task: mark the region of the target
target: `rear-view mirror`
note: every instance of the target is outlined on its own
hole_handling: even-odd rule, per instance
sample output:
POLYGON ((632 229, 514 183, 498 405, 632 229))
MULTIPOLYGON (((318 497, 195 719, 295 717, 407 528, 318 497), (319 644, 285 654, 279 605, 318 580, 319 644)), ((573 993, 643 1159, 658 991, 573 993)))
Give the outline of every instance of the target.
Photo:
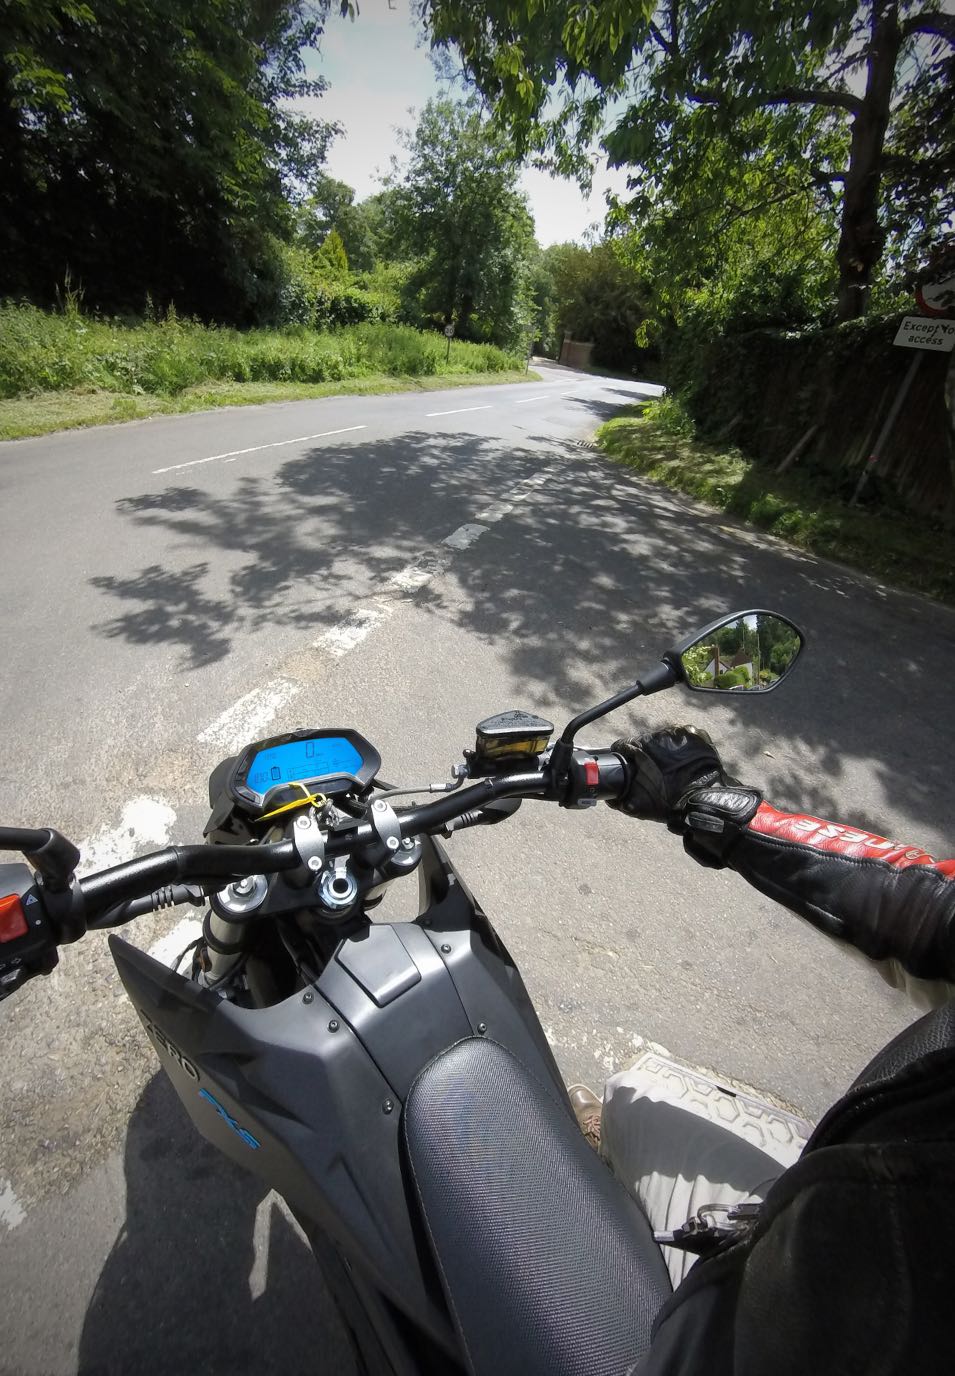
POLYGON ((699 691, 747 693, 771 691, 790 673, 804 646, 804 636, 795 624, 777 613, 757 609, 734 613, 710 625, 675 648, 668 657, 671 663, 679 665, 686 687, 699 691))

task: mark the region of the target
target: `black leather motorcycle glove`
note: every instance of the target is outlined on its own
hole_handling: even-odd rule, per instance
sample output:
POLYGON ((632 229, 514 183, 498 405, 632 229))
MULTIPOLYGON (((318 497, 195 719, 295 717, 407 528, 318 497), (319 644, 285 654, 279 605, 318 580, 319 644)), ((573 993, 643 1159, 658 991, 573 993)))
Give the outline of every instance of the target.
MULTIPOLYGON (((612 747, 629 765, 631 778, 626 797, 610 805, 635 817, 666 822, 672 831, 683 836, 685 850, 700 863, 713 868, 730 867, 760 891, 801 916, 829 936, 848 942, 877 962, 897 962, 905 973, 920 980, 955 982, 955 860, 938 861, 918 847, 903 845, 848 825, 778 810, 763 800, 758 790, 742 786, 728 775, 707 733, 688 727, 670 727, 633 740, 618 740, 612 747)), ((889 968, 885 976, 899 988, 899 981, 889 968)))
POLYGON ((611 747, 629 764, 631 785, 623 798, 609 805, 636 818, 666 822, 671 831, 684 836, 685 850, 700 862, 713 868, 725 865, 725 854, 757 809, 762 798, 757 790, 745 788, 728 775, 708 733, 691 726, 670 726, 635 739, 619 740, 611 747))

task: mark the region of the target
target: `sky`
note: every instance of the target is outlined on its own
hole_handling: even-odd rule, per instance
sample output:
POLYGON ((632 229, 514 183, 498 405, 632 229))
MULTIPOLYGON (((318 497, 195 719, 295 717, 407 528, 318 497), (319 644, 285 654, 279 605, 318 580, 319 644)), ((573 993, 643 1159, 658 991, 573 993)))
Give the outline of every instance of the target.
MULTIPOLYGON (((393 10, 386 0, 362 0, 359 17, 353 22, 341 18, 333 7, 319 51, 308 59, 309 75, 322 75, 331 86, 319 100, 302 102, 319 118, 341 122, 346 132, 333 143, 327 162, 329 174, 353 186, 359 200, 381 189, 379 177, 388 171, 392 154, 400 152, 395 127, 413 127, 416 121, 409 108, 420 110, 429 98, 442 93, 425 47, 419 47, 406 0, 392 0, 393 10)), ((625 175, 601 164, 595 172, 592 194, 586 199, 575 183, 526 168, 520 178, 535 221, 537 240, 543 245, 581 239, 590 226, 602 226, 606 205, 605 192, 625 190, 625 175)))

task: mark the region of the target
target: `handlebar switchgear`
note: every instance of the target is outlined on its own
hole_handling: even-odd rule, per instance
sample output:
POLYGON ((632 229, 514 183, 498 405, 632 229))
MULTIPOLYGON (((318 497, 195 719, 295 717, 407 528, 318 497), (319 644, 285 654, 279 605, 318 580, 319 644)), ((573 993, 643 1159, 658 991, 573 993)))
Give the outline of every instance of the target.
POLYGON ((49 973, 56 965, 58 960, 56 939, 33 873, 27 865, 19 863, 0 864, 0 999, 7 997, 34 975, 49 973))

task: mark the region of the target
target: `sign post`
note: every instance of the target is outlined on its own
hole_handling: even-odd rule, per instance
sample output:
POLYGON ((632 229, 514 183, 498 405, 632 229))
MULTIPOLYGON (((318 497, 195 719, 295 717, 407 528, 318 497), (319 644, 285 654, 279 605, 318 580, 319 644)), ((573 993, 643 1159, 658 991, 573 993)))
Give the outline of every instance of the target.
POLYGON ((868 459, 861 472, 850 502, 854 506, 877 465, 926 351, 951 352, 955 346, 955 321, 921 316, 907 316, 902 321, 893 342, 895 346, 916 350, 897 392, 868 459))
POLYGON ((451 341, 454 334, 454 327, 453 323, 449 323, 444 328, 444 333, 447 339, 447 346, 446 361, 449 361, 450 357, 450 353, 451 341))

